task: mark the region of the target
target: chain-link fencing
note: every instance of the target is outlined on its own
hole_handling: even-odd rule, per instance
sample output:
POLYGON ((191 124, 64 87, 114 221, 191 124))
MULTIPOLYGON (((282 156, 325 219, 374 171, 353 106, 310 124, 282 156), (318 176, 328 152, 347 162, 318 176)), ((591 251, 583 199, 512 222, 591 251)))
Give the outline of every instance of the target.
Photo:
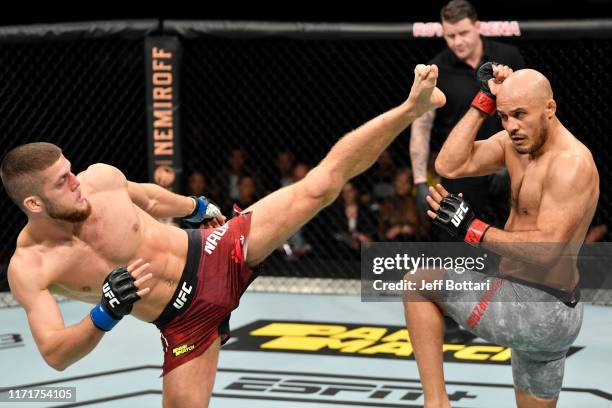
MULTIPOLYGON (((228 214, 234 202, 243 207, 283 185, 295 182, 320 161, 340 137, 376 115, 402 102, 409 92, 415 64, 427 61, 445 47, 443 40, 390 37, 336 36, 331 32, 308 39, 285 36, 228 36, 199 33, 182 39, 181 114, 185 194, 196 188, 215 198, 228 214)), ((0 152, 27 141, 44 140, 59 144, 77 172, 98 161, 118 166, 132 181, 147 181, 145 73, 142 38, 74 38, 66 40, 0 44, 0 152)), ((291 278, 300 277, 310 291, 354 293, 359 275, 360 246, 367 242, 394 239, 430 239, 425 227, 388 235, 398 203, 392 201, 400 170, 409 168, 409 130, 402 133, 372 169, 346 186, 340 199, 318 215, 266 261, 265 275, 286 278, 280 286, 292 287, 291 278), (348 219, 357 206, 357 234, 348 219)), ((608 183, 612 170, 608 158, 612 145, 607 134, 612 125, 605 91, 610 83, 612 39, 595 37, 579 39, 506 38, 499 40, 518 45, 528 65, 541 71, 550 78, 563 124, 593 151, 601 177, 601 197, 594 224, 608 223, 612 214, 612 186, 608 183)), ((27 220, 3 193, 0 197, 0 259, 4 267, 13 250, 17 234, 27 220)), ((276 285, 265 279, 259 287, 269 290, 276 285)))

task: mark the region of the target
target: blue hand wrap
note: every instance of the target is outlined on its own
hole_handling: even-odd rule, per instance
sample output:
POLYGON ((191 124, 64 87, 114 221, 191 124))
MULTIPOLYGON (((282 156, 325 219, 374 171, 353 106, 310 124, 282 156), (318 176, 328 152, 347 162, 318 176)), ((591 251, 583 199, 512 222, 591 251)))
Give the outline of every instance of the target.
POLYGON ((204 218, 208 205, 208 201, 203 197, 197 197, 191 196, 196 202, 196 207, 194 211, 190 216, 183 218, 185 221, 193 223, 201 223, 204 218))
POLYGON ((90 311, 90 316, 94 325, 99 329, 103 331, 110 331, 120 320, 114 318, 104 307, 100 302, 90 311))

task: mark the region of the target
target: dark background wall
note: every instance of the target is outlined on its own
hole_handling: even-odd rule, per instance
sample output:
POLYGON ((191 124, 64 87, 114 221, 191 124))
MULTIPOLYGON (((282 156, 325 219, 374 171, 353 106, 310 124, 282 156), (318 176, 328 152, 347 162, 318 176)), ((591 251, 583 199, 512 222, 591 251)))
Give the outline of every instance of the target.
MULTIPOLYGON (((24 10, 5 9, 0 17, 0 24, 22 24, 96 20, 146 18, 185 19, 205 19, 301 21, 392 21, 396 22, 409 21, 430 21, 438 19, 439 10, 445 1, 422 1, 386 0, 363 2, 354 1, 348 2, 335 1, 281 2, 272 0, 252 2, 190 1, 181 0, 169 3, 159 2, 126 6, 126 2, 113 1, 97 2, 82 2, 72 6, 40 5, 24 10)), ((488 20, 523 19, 552 19, 597 18, 612 17, 612 0, 590 0, 565 2, 548 0, 512 0, 478 1, 474 1, 482 19, 488 20)))
MULTIPOLYGON (((215 149, 216 165, 223 166, 226 154, 218 140, 235 144, 254 134, 271 153, 280 145, 274 140, 290 141, 293 149, 307 152, 309 157, 320 158, 338 136, 402 99, 411 79, 403 70, 429 58, 444 46, 442 40, 433 40, 426 48, 402 41, 367 41, 344 44, 332 42, 310 42, 307 46, 296 40, 272 40, 249 44, 232 40, 204 39, 185 43, 187 54, 184 65, 185 84, 198 84, 185 92, 184 113, 186 164, 205 163, 211 168, 215 162, 197 157, 202 151, 194 148, 197 134, 208 139, 207 149, 215 149), (306 101, 311 89, 330 92, 306 101), (371 75, 347 70, 356 66, 363 66, 371 75), (246 75, 239 70, 249 64, 258 65, 246 75), (298 122, 294 117, 295 112, 302 112, 298 122), (313 143, 311 134, 318 135, 317 143, 313 143), (202 101, 202 95, 216 95, 202 101), (211 71, 209 75, 202 75, 205 68, 211 71), (221 79, 215 73, 228 74, 221 79), (328 112, 342 112, 333 116, 328 112)), ((0 102, 0 151, 43 135, 51 141, 61 143, 79 171, 97 160, 117 165, 134 181, 146 181, 143 143, 145 130, 143 49, 141 42, 96 40, 73 43, 5 46, 0 49, 0 89, 4 102, 0 102), (129 150, 121 142, 138 148, 135 161, 128 154, 129 150), (113 77, 112 84, 101 78, 102 74, 113 77), (109 134, 118 139, 109 142, 109 134), (104 109, 96 108, 102 102, 104 109)), ((596 153, 596 160, 605 172, 598 222, 610 219, 609 155, 609 103, 599 90, 607 88, 611 71, 610 40, 541 41, 533 42, 511 39, 524 51, 528 64, 550 74, 560 102, 560 116, 596 153)), ((309 21, 378 21, 385 22, 437 21, 441 2, 432 2, 416 7, 410 2, 383 1, 376 2, 377 7, 361 5, 332 9, 317 5, 272 8, 262 4, 241 7, 233 4, 220 8, 205 9, 174 2, 171 6, 132 10, 116 7, 111 3, 71 9, 35 8, 30 13, 7 11, 0 16, 0 24, 6 25, 137 18, 309 21)), ((502 0, 477 5, 482 20, 590 18, 611 17, 612 0, 577 2, 565 6, 548 1, 502 0)), ((0 208, 11 208, 0 215, 0 262, 10 254, 17 233, 25 220, 2 193, 0 208)), ((407 134, 398 138, 398 156, 406 158, 407 134)), ((271 163, 273 155, 259 157, 259 163, 271 163)))

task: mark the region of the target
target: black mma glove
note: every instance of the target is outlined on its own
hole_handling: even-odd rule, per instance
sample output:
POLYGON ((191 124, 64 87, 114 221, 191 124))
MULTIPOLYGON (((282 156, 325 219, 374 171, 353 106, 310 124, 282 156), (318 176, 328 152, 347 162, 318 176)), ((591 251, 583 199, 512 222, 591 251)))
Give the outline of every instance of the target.
POLYGON ((477 246, 483 239, 486 232, 491 226, 476 218, 473 211, 465 200, 461 196, 450 194, 441 200, 440 207, 436 213, 438 215, 432 220, 433 224, 443 229, 453 236, 471 244, 477 246))
POLYGON ((135 281, 130 272, 124 267, 119 267, 112 271, 106 278, 102 286, 103 292, 101 302, 96 305, 90 312, 90 316, 94 325, 101 330, 108 331, 112 329, 123 317, 131 312, 133 304, 141 298, 137 293, 138 289, 134 284, 135 281))
POLYGON ((472 101, 470 105, 481 111, 491 117, 496 111, 496 96, 492 94, 488 82, 489 80, 494 78, 493 73, 493 66, 500 64, 493 62, 486 62, 479 67, 476 74, 478 82, 480 83, 480 89, 472 101))

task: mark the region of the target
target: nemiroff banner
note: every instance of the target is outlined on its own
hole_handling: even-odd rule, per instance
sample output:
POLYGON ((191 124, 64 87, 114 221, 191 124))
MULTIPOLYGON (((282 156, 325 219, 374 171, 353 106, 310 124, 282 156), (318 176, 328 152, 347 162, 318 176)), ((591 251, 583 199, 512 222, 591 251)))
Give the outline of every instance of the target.
POLYGON ((182 170, 182 165, 179 126, 179 66, 181 59, 181 45, 177 37, 146 37, 145 42, 147 108, 147 125, 149 180, 173 191, 177 191, 182 170))

